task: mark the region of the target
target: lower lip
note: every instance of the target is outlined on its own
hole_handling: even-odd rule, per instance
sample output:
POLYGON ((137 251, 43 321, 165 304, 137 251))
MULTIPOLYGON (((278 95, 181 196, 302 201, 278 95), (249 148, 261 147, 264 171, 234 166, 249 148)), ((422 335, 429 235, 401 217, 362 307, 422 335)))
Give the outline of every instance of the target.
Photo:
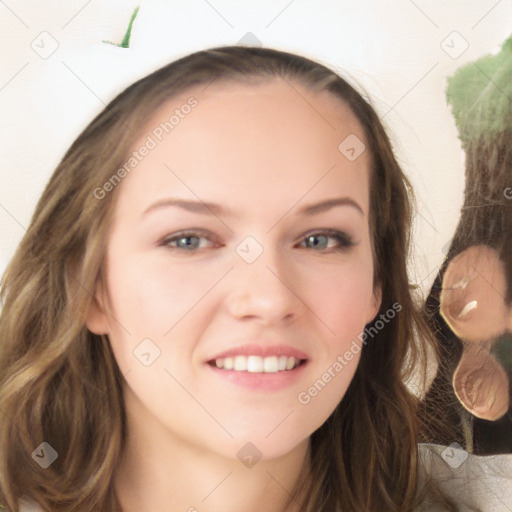
POLYGON ((294 369, 272 373, 255 373, 244 371, 236 371, 220 369, 210 364, 205 365, 218 376, 244 388, 260 391, 277 391, 293 385, 298 381, 302 375, 307 364, 307 361, 294 369))

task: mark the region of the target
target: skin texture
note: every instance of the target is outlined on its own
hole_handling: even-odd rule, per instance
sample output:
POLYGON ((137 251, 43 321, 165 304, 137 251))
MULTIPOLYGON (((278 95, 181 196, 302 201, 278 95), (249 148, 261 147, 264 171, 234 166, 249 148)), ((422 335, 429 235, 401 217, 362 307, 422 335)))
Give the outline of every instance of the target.
POLYGON ((125 398, 128 421, 128 443, 115 482, 123 510, 258 511, 281 511, 306 459, 310 435, 327 419, 346 392, 359 360, 360 352, 305 406, 296 397, 311 386, 351 345, 380 307, 380 291, 373 288, 373 266, 369 230, 369 154, 367 150, 351 162, 337 148, 350 133, 364 141, 362 129, 348 108, 326 93, 312 93, 297 84, 275 81, 261 85, 219 84, 192 90, 160 107, 143 131, 134 148, 192 94, 199 105, 168 134, 121 183, 107 245, 106 282, 98 285, 96 301, 89 314, 88 329, 108 335, 118 364, 126 379, 125 398), (249 342, 264 345, 283 342, 309 355, 299 380, 278 391, 250 390, 218 377, 205 362, 226 349, 249 342), (200 215, 171 206, 156 208, 143 217, 143 212, 156 202, 170 197, 215 202, 237 214, 200 215), (318 248, 307 245, 306 235, 327 229, 341 230, 352 237, 355 245, 335 252, 336 238, 318 248), (200 248, 194 252, 159 245, 164 238, 184 230, 201 230, 200 248), (310 217, 296 213, 305 206, 336 197, 350 197, 360 208, 344 204, 310 217), (135 348, 147 337, 160 349, 160 356, 149 366, 144 366, 132 355, 135 348), (248 236, 253 236, 264 250, 253 263, 246 263, 234 249, 248 236), (237 459, 237 453, 248 442, 255 444, 263 458, 250 469, 237 459))
POLYGON ((512 329, 512 310, 505 302, 506 280, 503 264, 496 251, 484 245, 470 247, 451 260, 443 277, 443 288, 440 299, 440 310, 441 314, 452 330, 464 343, 464 350, 460 361, 453 375, 453 384, 456 395, 467 410, 479 418, 493 421, 502 417, 510 407, 509 378, 506 371, 490 352, 496 337, 512 329))

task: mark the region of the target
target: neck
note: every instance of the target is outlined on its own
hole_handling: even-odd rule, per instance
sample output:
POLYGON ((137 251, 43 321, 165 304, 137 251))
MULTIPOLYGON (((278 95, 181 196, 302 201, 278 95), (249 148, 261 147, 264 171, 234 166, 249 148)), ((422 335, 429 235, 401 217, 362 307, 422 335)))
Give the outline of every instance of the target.
POLYGON ((296 499, 287 504, 291 493, 309 462, 308 454, 309 440, 305 440, 288 453, 278 458, 268 460, 262 459, 249 469, 236 458, 229 458, 207 450, 176 436, 157 421, 133 402, 137 400, 126 396, 127 424, 127 438, 122 457, 114 477, 114 486, 122 512, 133 512, 141 510, 148 512, 174 511, 185 512, 212 512, 220 510, 224 512, 258 512, 262 510, 269 512, 300 512, 300 504, 296 499))

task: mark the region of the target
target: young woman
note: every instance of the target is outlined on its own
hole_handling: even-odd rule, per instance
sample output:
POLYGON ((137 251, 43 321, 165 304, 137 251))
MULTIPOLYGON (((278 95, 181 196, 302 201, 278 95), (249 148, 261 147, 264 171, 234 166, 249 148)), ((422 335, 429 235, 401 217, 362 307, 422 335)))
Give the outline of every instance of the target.
POLYGON ((3 310, 0 325, 0 485, 3 505, 15 512, 28 502, 42 510, 238 512, 419 511, 423 501, 418 450, 419 413, 416 400, 403 382, 417 369, 423 347, 413 339, 431 339, 412 297, 406 271, 411 217, 411 188, 394 157, 388 137, 373 108, 353 87, 326 67, 299 56, 274 50, 244 47, 224 47, 194 53, 168 65, 128 87, 91 122, 66 153, 40 199, 31 224, 2 280, 3 310))

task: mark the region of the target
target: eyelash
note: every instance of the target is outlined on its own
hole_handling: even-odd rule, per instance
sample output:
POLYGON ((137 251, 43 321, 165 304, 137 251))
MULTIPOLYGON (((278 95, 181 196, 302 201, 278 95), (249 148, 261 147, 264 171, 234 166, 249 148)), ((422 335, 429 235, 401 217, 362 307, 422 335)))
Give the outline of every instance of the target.
MULTIPOLYGON (((324 230, 307 233, 301 240, 301 243, 311 237, 324 236, 335 239, 338 244, 338 247, 323 249, 315 252, 325 253, 340 252, 346 251, 355 245, 353 238, 349 234, 335 230, 324 230)), ((210 238, 203 233, 194 231, 184 231, 164 238, 158 245, 163 246, 173 251, 179 251, 193 253, 199 252, 200 248, 195 248, 191 250, 180 247, 171 246, 170 243, 185 238, 210 238)))

